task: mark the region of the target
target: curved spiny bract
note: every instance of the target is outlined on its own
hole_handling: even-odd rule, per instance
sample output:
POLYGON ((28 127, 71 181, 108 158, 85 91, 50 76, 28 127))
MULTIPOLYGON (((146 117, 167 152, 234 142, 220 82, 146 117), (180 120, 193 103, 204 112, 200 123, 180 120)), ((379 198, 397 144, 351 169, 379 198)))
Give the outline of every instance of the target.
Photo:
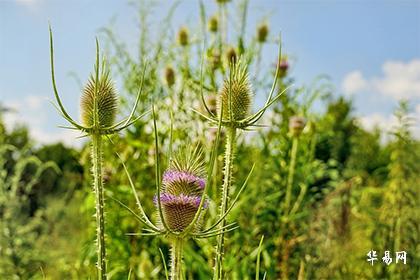
POLYGON ((97 82, 95 77, 92 74, 85 87, 84 87, 80 102, 82 124, 87 127, 91 127, 95 125, 95 104, 96 102, 97 118, 98 116, 97 123, 98 128, 103 128, 110 127, 114 124, 116 116, 118 103, 116 91, 113 83, 109 75, 109 70, 103 69, 102 74, 97 82))

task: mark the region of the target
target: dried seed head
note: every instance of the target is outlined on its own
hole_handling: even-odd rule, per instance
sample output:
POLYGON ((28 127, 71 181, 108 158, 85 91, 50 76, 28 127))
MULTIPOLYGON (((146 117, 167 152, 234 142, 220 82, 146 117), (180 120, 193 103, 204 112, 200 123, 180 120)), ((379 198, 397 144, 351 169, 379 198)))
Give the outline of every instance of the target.
POLYGON ((247 68, 240 60, 236 63, 232 64, 229 78, 225 80, 219 94, 218 107, 219 115, 223 106, 223 115, 222 117, 224 121, 239 121, 244 119, 249 116, 251 108, 252 102, 252 90, 248 75, 247 68))
POLYGON ((292 116, 289 120, 289 130, 292 136, 299 136, 304 128, 306 123, 306 121, 304 117, 296 116, 292 116))
MULTIPOLYGON (((171 162, 169 167, 164 173, 162 183, 162 192, 160 196, 160 200, 165 221, 170 229, 174 231, 181 232, 190 224, 199 208, 201 202, 201 198, 206 182, 204 178, 205 171, 204 169, 203 154, 201 149, 197 148, 190 152, 185 149, 178 153, 171 162)), ((203 207, 207 207, 207 202, 205 202, 203 207)), ((155 196, 155 204, 157 204, 157 199, 155 196)))
POLYGON ((174 69, 170 66, 167 66, 165 69, 164 75, 165 77, 165 81, 169 88, 170 86, 170 88, 174 85, 175 81, 175 73, 174 69))
POLYGON ((234 47, 229 47, 227 51, 226 52, 226 58, 229 64, 232 63, 236 63, 237 59, 237 53, 234 47))
POLYGON ((82 124, 87 127, 90 127, 95 125, 101 128, 108 127, 113 125, 116 117, 118 101, 116 91, 113 83, 110 78, 110 71, 103 66, 102 71, 97 82, 95 76, 92 74, 83 90, 80 103, 82 124), (95 103, 96 107, 97 112, 95 112, 95 103), (97 119, 95 116, 97 113, 97 119))
POLYGON ((262 23, 264 24, 259 25, 257 29, 257 36, 258 42, 263 43, 266 41, 269 32, 269 28, 267 24, 266 23, 262 23))
POLYGON ((210 17, 210 18, 208 22, 208 28, 210 32, 214 32, 214 33, 218 31, 218 20, 217 16, 213 15, 215 16, 210 17))
POLYGON ((179 30, 178 35, 178 43, 182 46, 187 46, 189 43, 189 36, 188 29, 185 27, 183 27, 179 30))

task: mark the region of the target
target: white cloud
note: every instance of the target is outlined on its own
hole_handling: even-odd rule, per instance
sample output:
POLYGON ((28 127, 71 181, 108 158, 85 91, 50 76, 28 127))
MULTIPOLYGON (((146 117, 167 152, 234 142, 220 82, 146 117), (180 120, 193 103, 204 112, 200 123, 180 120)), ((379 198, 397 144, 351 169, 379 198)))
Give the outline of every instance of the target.
POLYGON ((372 130, 377 127, 384 131, 385 131, 389 132, 392 128, 393 127, 398 124, 397 120, 394 115, 386 116, 385 115, 378 113, 374 113, 372 114, 366 115, 359 118, 359 120, 361 124, 364 128, 368 130, 372 130))
POLYGON ((362 73, 359 71, 354 71, 348 74, 347 74, 343 81, 342 86, 344 92, 348 94, 353 94, 360 91, 365 90, 368 85, 367 81, 364 79, 362 73))
POLYGON ((342 83, 342 88, 345 93, 350 94, 368 90, 387 96, 391 97, 395 100, 420 98, 420 59, 414 59, 408 62, 396 61, 388 61, 383 64, 382 69, 382 75, 378 77, 367 78, 359 71, 353 71, 346 75, 342 83))
MULTIPOLYGON (((385 132, 383 135, 385 139, 389 139, 389 133, 394 130, 395 127, 398 126, 398 122, 397 118, 393 115, 389 115, 387 116, 380 113, 371 113, 373 114, 366 115, 358 118, 361 125, 366 129, 371 131, 377 127, 381 129, 381 131, 385 132)), ((410 117, 412 117, 413 121, 411 128, 411 132, 414 138, 420 139, 420 103, 415 108, 414 112, 410 113, 410 117)))
POLYGON ((80 136, 80 132, 72 130, 58 128, 52 132, 47 130, 46 127, 48 123, 48 113, 44 108, 48 108, 45 106, 50 106, 47 100, 43 97, 33 95, 29 95, 19 100, 15 100, 5 101, 4 107, 12 109, 12 111, 4 114, 3 118, 7 129, 9 130, 13 129, 16 125, 24 124, 28 127, 31 137, 35 139, 38 143, 47 144, 62 142, 69 146, 76 147, 80 147, 84 141, 76 138, 80 136))

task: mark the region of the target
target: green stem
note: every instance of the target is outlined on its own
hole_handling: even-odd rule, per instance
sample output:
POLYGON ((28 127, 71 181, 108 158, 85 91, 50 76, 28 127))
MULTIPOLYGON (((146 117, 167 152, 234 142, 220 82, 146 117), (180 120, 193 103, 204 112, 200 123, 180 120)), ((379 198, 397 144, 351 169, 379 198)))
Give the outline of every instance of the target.
POLYGON ((102 175, 102 136, 98 133, 94 133, 92 136, 92 157, 94 185, 96 213, 97 233, 97 252, 98 258, 97 262, 98 274, 98 279, 103 280, 107 280, 106 271, 106 259, 105 236, 104 207, 104 193, 102 175))
POLYGON ((181 238, 176 237, 172 242, 171 259, 171 280, 181 280, 182 278, 182 256, 184 240, 181 238))
MULTIPOLYGON (((234 153, 236 140, 236 128, 228 128, 226 141, 225 154, 224 179, 222 190, 222 200, 220 208, 220 216, 224 216, 228 207, 229 194, 229 190, 232 184, 232 174, 234 153)), ((214 275, 213 279, 217 280, 219 279, 223 279, 223 267, 224 245, 224 233, 218 234, 217 240, 216 255, 214 271, 214 275)), ((226 217, 220 224, 220 228, 223 228, 226 224, 226 217)))
POLYGON ((296 158, 298 146, 298 137, 294 136, 293 139, 292 147, 291 152, 291 158, 289 168, 287 184, 285 201, 284 212, 286 216, 288 215, 291 199, 291 192, 293 184, 295 169, 296 162, 296 158))

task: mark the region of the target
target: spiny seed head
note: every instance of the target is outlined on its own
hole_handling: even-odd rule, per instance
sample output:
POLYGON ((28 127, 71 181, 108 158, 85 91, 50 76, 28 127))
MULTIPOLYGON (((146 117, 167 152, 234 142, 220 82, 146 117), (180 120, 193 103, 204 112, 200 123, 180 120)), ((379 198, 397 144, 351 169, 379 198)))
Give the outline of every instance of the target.
POLYGON ((218 113, 220 113, 223 106, 223 113, 222 117, 224 121, 239 121, 244 119, 249 116, 252 103, 252 90, 248 75, 247 68, 240 60, 238 62, 231 65, 230 74, 228 78, 224 80, 224 82, 219 94, 218 103, 218 113))
POLYGON ((89 127, 96 125, 101 128, 108 127, 113 125, 116 117, 118 101, 116 91, 113 83, 111 79, 109 70, 108 70, 103 63, 102 70, 96 82, 96 76, 92 74, 89 79, 83 90, 80 103, 82 122, 84 126, 89 127), (97 123, 95 124, 95 105, 96 103, 97 115, 97 123))
POLYGON ((213 15, 215 16, 210 17, 209 21, 208 22, 208 27, 209 31, 214 33, 218 31, 218 20, 217 16, 213 15))
POLYGON ((179 30, 178 35, 178 43, 182 46, 187 46, 189 43, 189 36, 188 29, 185 27, 183 27, 179 30))
MULTIPOLYGON (((164 173, 162 183, 162 191, 160 197, 161 206, 165 221, 170 229, 174 231, 181 232, 191 223, 197 211, 198 211, 206 181, 204 177, 205 171, 202 150, 197 147, 192 150, 183 149, 171 160, 170 165, 164 173)), ((204 207, 207 207, 207 202, 204 202, 204 207)), ((155 197, 155 204, 157 204, 157 197, 155 197)))
POLYGON ((174 69, 170 66, 167 66, 165 69, 164 75, 165 77, 165 81, 169 88, 170 86, 170 88, 174 85, 175 81, 175 73, 174 69))
POLYGON ((268 25, 266 23, 262 23, 264 24, 259 25, 257 29, 257 36, 258 42, 263 43, 266 41, 269 31, 268 25))
POLYGON ((237 53, 234 47, 229 47, 227 51, 226 52, 226 58, 229 64, 234 63, 236 63, 237 59, 237 53))
POLYGON ((292 136, 299 136, 304 128, 306 123, 306 121, 304 117, 298 116, 292 116, 289 120, 289 130, 292 136))

